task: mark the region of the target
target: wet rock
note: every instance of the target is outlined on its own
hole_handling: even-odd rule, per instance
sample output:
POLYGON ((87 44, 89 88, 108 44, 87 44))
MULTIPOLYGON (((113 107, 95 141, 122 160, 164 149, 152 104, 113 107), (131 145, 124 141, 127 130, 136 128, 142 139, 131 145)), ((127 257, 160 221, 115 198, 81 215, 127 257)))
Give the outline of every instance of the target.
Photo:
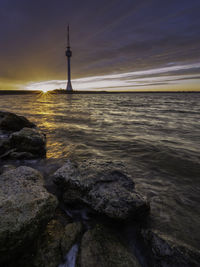
POLYGON ((148 266, 159 267, 184 267, 199 266, 200 258, 200 254, 194 251, 192 251, 188 248, 179 246, 174 243, 167 241, 162 237, 150 230, 142 230, 142 234, 146 247, 149 251, 151 256, 151 261, 148 266))
POLYGON ((46 229, 45 231, 40 238, 37 245, 38 249, 36 254, 34 258, 34 266, 37 267, 37 266, 42 267, 57 267, 60 263, 62 261, 61 242, 64 232, 64 227, 59 221, 55 220, 51 220, 48 224, 46 229))
MULTIPOLYGON (((121 219, 125 220, 132 217, 136 219, 142 218, 142 216, 146 214, 149 210, 149 206, 148 205, 140 194, 134 190, 130 191, 125 188, 121 187, 116 181, 113 181, 108 184, 103 182, 101 185, 94 186, 87 196, 91 199, 92 208, 100 213, 104 213, 111 218, 116 219, 121 219)), ((112 174, 108 174, 110 178, 112 174)))
POLYGON ((39 172, 29 167, 22 166, 13 170, 7 171, 0 176, 0 218, 1 216, 0 225, 0 262, 8 261, 13 258, 17 257, 18 253, 24 253, 32 242, 37 239, 41 231, 51 218, 57 205, 57 201, 55 197, 47 192, 43 185, 43 178, 39 172))
POLYGON ((85 170, 81 172, 81 170, 69 161, 54 174, 54 181, 63 192, 63 199, 66 204, 78 202, 86 204, 94 210, 113 219, 125 220, 131 218, 137 219, 142 218, 149 212, 149 205, 145 199, 134 189, 134 183, 130 177, 118 170, 106 170, 90 173, 85 170))
MULTIPOLYGON (((18 132, 13 133, 10 137, 10 142, 12 147, 16 149, 17 150, 13 152, 24 152, 29 153, 28 156, 30 159, 32 153, 33 157, 45 157, 46 153, 46 139, 45 135, 38 130, 36 129, 28 128, 24 128, 18 132)), ((28 155, 18 154, 14 154, 14 157, 18 158, 21 157, 23 158, 28 155)))
POLYGON ((61 247, 63 256, 67 255, 66 254, 76 242, 77 242, 81 235, 83 230, 82 227, 81 223, 77 222, 69 224, 65 227, 64 234, 61 241, 61 247))
POLYGON ((140 266, 135 256, 130 253, 127 249, 112 232, 110 229, 108 229, 101 225, 96 225, 94 229, 87 231, 84 235, 82 239, 81 246, 81 253, 79 261, 79 265, 82 267, 94 267, 92 266, 101 267, 138 267, 140 266))
POLYGON ((0 111, 0 129, 1 133, 0 138, 0 159, 6 160, 7 159, 21 160, 26 159, 32 159, 40 157, 45 157, 46 153, 46 139, 45 135, 40 132, 36 127, 36 125, 31 122, 24 117, 23 116, 19 116, 13 113, 5 112, 0 111))
POLYGON ((0 129, 7 131, 11 131, 13 132, 18 131, 25 127, 31 128, 35 127, 35 124, 34 124, 24 117, 23 116, 19 116, 13 113, 0 111, 0 129))

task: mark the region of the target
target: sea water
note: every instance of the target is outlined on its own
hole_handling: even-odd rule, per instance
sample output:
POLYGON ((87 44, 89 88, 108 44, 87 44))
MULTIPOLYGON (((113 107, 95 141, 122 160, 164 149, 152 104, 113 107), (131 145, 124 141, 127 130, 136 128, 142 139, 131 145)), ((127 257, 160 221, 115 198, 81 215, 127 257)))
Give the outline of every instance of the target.
POLYGON ((119 167, 123 166, 131 175, 136 184, 136 189, 148 198, 151 204, 151 213, 152 227, 180 243, 184 243, 199 250, 200 244, 200 229, 199 225, 200 219, 199 205, 200 199, 200 93, 130 93, 112 94, 60 94, 0 95, 0 110, 10 111, 26 117, 37 124, 47 134, 47 158, 64 159, 70 158, 78 162, 91 160, 97 164, 115 162, 119 167))

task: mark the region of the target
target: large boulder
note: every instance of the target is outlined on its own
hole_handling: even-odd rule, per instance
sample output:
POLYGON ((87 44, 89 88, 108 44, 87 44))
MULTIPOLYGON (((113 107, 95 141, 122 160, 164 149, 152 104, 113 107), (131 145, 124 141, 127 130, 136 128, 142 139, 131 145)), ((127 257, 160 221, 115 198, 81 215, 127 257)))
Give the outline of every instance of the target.
POLYGON ((36 240, 42 230, 51 218, 57 205, 57 201, 55 197, 47 192, 43 185, 43 178, 39 172, 29 167, 22 166, 13 170, 7 171, 0 176, 0 253, 0 262, 5 262, 16 257, 20 253, 25 253, 30 245, 32 243, 36 240))
POLYGON ((40 157, 46 157, 46 137, 40 130, 36 128, 36 125, 31 122, 23 116, 19 116, 13 113, 0 111, 0 159, 5 159, 3 160, 12 159, 16 160, 31 159, 40 157))
POLYGON ((64 166, 57 170, 54 176, 54 181, 64 193, 63 195, 63 199, 66 204, 71 203, 82 203, 92 208, 92 209, 113 219, 125 220, 131 218, 138 219, 149 213, 149 205, 145 199, 137 192, 135 190, 133 181, 129 176, 116 169, 112 169, 90 172, 85 169, 82 171, 72 163, 69 160, 64 166))
POLYGON ((138 262, 134 255, 132 255, 111 230, 101 225, 97 225, 91 230, 87 231, 84 235, 82 239, 81 246, 81 254, 79 258, 79 265, 82 267, 94 267, 92 266, 101 267, 137 267, 142 266, 138 262))
POLYGON ((34 124, 24 117, 23 116, 19 116, 15 114, 10 112, 6 112, 0 111, 0 129, 7 131, 11 131, 13 132, 18 131, 25 127, 31 128, 35 127, 35 124, 34 124))
POLYGON ((15 149, 16 150, 11 152, 15 154, 13 156, 14 158, 21 157, 25 156, 19 153, 20 152, 26 152, 25 157, 31 158, 36 157, 45 157, 46 153, 46 136, 37 129, 27 128, 23 128, 23 129, 17 132, 13 133, 10 137, 10 139, 11 147, 15 149), (17 152, 18 154, 15 153, 17 152))

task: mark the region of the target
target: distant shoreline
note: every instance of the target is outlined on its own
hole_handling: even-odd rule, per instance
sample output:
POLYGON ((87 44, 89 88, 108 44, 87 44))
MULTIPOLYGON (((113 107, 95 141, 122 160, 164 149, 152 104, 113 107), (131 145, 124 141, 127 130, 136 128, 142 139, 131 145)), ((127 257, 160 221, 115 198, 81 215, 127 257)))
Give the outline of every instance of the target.
MULTIPOLYGON (((143 93, 148 94, 152 93, 154 94, 167 93, 171 94, 172 93, 200 93, 200 91, 123 91, 118 92, 100 91, 78 91, 68 92, 65 90, 54 90, 52 91, 48 91, 49 93, 54 94, 145 94, 143 93)), ((5 95, 30 94, 39 94, 43 93, 46 94, 42 91, 36 90, 35 91, 29 90, 31 91, 25 90, 0 90, 0 95, 5 95)))

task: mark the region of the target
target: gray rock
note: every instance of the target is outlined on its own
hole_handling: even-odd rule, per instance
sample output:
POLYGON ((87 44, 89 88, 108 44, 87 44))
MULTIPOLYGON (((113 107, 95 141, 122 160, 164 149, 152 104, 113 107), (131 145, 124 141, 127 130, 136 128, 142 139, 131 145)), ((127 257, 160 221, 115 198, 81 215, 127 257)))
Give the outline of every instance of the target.
POLYGON ((35 124, 34 124, 24 117, 23 116, 19 116, 15 114, 10 112, 6 112, 0 111, 0 129, 7 131, 12 131, 12 132, 21 130, 22 128, 27 127, 31 128, 35 127, 35 124))
POLYGON ((101 267, 139 267, 140 265, 134 255, 131 254, 127 249, 113 233, 108 229, 101 225, 96 225, 94 229, 87 231, 84 235, 82 239, 81 246, 81 253, 79 261, 79 265, 82 267, 94 267, 92 266, 101 267))
POLYGON ((43 178, 39 172, 29 167, 22 166, 4 173, 0 177, 0 218, 1 216, 0 225, 0 262, 4 262, 9 260, 14 257, 19 253, 26 250, 30 243, 34 241, 37 238, 41 231, 51 218, 57 205, 57 201, 55 197, 47 192, 43 185, 43 178))
MULTIPOLYGON (((13 133, 10 137, 10 142, 12 147, 16 149, 15 153, 16 152, 24 152, 31 153, 29 156, 32 154, 34 158, 35 157, 45 157, 46 153, 46 138, 44 134, 42 133, 37 129, 28 128, 24 128, 18 132, 13 133)), ((19 155, 14 155, 14 157, 18 158, 19 155)))
POLYGON ((174 242, 167 240, 165 240, 163 236, 159 236, 159 234, 154 232, 150 230, 142 230, 142 234, 144 241, 144 242, 150 253, 151 257, 151 261, 149 264, 150 266, 159 267, 198 267, 199 265, 200 259, 200 255, 198 252, 190 250, 191 249, 181 246, 179 246, 174 242))
POLYGON ((13 159, 17 160, 26 159, 32 159, 40 157, 45 157, 46 153, 46 136, 42 133, 41 133, 39 129, 36 129, 36 125, 32 123, 23 116, 19 116, 13 113, 5 112, 0 111, 0 128, 1 132, 0 139, 0 159, 6 160, 7 159, 13 159))
POLYGON ((125 220, 131 218, 138 219, 149 213, 149 205, 145 199, 134 189, 134 183, 130 177, 118 170, 107 170, 91 173, 87 172, 87 170, 80 171, 80 169, 69 161, 54 174, 54 182, 64 191, 63 198, 64 202, 67 203, 78 202, 83 203, 89 206, 94 210, 98 212, 106 215, 111 218, 116 219, 125 220))

